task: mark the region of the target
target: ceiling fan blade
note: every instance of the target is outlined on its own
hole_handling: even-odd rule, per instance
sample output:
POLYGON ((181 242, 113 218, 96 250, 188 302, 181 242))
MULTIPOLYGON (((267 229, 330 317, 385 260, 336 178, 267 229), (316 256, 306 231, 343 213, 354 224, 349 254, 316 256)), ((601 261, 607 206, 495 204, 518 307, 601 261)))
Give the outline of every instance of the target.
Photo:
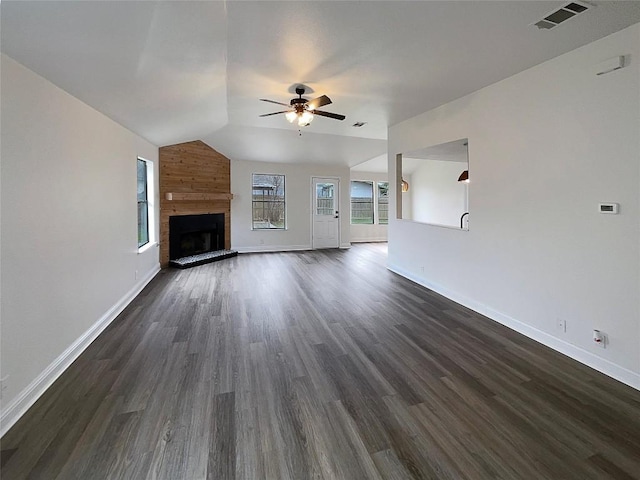
POLYGON ((259 115, 259 117, 264 117, 274 115, 285 113, 289 112, 287 111, 279 111, 281 112, 276 112, 265 114, 259 115))
POLYGON ((327 96, 323 95, 306 103, 309 110, 315 110, 315 109, 332 103, 331 99, 327 96))
POLYGON ((316 115, 322 116, 338 120, 344 120, 346 117, 344 115, 327 112, 323 111, 315 110, 312 112, 315 116, 316 115))
POLYGON ((272 103, 289 107, 291 105, 283 103, 267 99, 259 99, 262 101, 272 103))

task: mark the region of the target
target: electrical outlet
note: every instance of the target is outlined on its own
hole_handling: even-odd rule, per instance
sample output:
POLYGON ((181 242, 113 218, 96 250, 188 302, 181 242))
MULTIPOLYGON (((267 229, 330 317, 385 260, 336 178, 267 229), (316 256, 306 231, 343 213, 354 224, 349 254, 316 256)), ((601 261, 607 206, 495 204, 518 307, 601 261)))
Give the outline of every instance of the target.
POLYGON ((567 324, 566 320, 562 319, 557 319, 557 328, 560 332, 565 333, 566 333, 567 329, 567 324))
POLYGON ((608 342, 608 338, 606 334, 597 329, 593 331, 593 340, 596 345, 601 348, 606 348, 608 342))

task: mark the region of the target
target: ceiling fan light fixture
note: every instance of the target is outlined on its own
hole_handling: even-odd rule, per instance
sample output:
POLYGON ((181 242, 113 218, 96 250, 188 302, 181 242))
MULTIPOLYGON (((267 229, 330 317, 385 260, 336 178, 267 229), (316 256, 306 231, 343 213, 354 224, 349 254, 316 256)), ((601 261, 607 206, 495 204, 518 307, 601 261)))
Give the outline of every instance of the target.
POLYGON ((337 120, 343 120, 347 117, 343 115, 320 110, 318 108, 332 103, 331 99, 327 96, 323 95, 312 100, 301 97, 305 92, 305 86, 299 85, 296 89, 296 94, 300 97, 291 99, 289 104, 267 99, 259 99, 262 101, 288 107, 288 110, 263 114, 258 117, 266 117, 274 115, 283 114, 289 123, 296 121, 299 127, 307 126, 312 122, 315 115, 319 115, 325 117, 337 120))
POLYGON ((314 117, 312 113, 308 111, 303 111, 299 116, 298 121, 298 125, 301 126, 306 126, 310 124, 314 117))
POLYGON ((298 116, 298 114, 294 111, 288 111, 290 112, 286 112, 285 116, 287 120, 291 123, 293 123, 296 119, 298 116))

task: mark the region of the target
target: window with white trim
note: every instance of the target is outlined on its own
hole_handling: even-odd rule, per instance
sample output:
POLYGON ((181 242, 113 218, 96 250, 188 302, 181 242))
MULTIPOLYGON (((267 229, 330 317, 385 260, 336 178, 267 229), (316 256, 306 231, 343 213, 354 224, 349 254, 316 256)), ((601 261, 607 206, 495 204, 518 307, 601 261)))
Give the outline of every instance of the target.
POLYGON ((154 241, 155 221, 153 205, 154 194, 153 179, 153 162, 138 157, 137 162, 137 205, 138 227, 138 250, 154 241))
POLYGON ((284 230, 286 226, 285 187, 285 176, 277 174, 252 174, 252 229, 257 230, 284 230))
POLYGON ((384 182, 377 182, 377 223, 381 225, 388 225, 388 212, 389 190, 389 185, 386 181, 384 182))
POLYGON ((374 224, 374 207, 373 186, 373 182, 369 181, 361 181, 351 181, 351 224, 374 224))

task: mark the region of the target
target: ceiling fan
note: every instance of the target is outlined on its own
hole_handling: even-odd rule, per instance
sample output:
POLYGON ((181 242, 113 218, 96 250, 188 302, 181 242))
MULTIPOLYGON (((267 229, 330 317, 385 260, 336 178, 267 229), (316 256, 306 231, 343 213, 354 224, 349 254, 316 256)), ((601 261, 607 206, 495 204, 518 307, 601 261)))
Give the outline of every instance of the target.
POLYGON ((332 103, 331 99, 325 95, 319 97, 309 101, 301 96, 306 92, 304 86, 297 86, 295 91, 299 98, 293 98, 288 105, 283 103, 267 99, 259 99, 262 101, 290 107, 290 110, 276 112, 260 115, 262 117, 280 114, 284 113, 287 120, 291 123, 297 120, 298 126, 308 126, 316 115, 322 116, 338 120, 343 120, 346 118, 344 115, 318 110, 318 108, 332 103))

